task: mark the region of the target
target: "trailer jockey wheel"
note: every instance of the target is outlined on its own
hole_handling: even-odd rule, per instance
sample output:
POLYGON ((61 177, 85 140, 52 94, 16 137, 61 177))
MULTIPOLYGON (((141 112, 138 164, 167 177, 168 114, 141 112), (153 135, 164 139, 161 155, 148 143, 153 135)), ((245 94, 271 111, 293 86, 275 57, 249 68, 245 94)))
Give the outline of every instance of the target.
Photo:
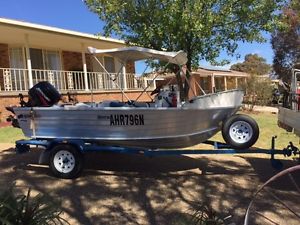
POLYGON ((246 149, 254 145, 257 140, 259 136, 259 129, 258 125, 255 120, 250 117, 246 115, 241 115, 237 114, 232 116, 227 119, 223 125, 222 130, 222 135, 225 142, 231 146, 236 149, 246 149))
POLYGON ((69 179, 75 178, 79 175, 82 170, 83 166, 83 155, 76 148, 71 145, 63 144, 59 145, 57 145, 53 147, 50 151, 51 151, 50 156, 49 166, 54 175, 60 178, 69 179))

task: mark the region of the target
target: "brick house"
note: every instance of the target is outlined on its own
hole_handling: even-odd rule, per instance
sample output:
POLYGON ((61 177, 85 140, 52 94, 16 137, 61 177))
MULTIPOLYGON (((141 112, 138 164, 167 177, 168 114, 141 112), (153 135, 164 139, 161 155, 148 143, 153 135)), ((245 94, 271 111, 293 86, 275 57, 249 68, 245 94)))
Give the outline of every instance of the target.
MULTIPOLYGON (((209 68, 199 67, 198 69, 192 72, 192 79, 194 79, 202 88, 206 93, 210 93, 214 92, 223 91, 239 88, 241 88, 242 84, 246 82, 247 79, 250 75, 246 73, 237 71, 223 69, 215 68, 209 68)), ((193 82, 194 86, 194 90, 196 90, 196 93, 199 94, 201 93, 199 86, 194 83, 196 82, 193 82)))
MULTIPOLYGON (((200 67, 191 73, 190 81, 191 88, 189 92, 189 97, 193 97, 195 95, 202 95, 203 93, 200 88, 200 86, 205 93, 211 93, 228 90, 241 88, 242 86, 250 75, 246 73, 242 72, 224 69, 216 68, 209 68, 200 67)), ((171 79, 176 80, 174 76, 170 74, 166 73, 167 74, 161 74, 156 81, 156 86, 162 86, 170 82, 171 79)), ((148 77, 154 77, 156 74, 151 74, 153 75, 148 77)))
POLYGON ((87 46, 92 46, 96 48, 103 49, 117 48, 126 46, 124 41, 88 34, 52 27, 19 21, 15 20, 0 18, 0 114, 0 119, 8 115, 4 107, 10 105, 16 105, 20 102, 17 97, 19 93, 27 94, 28 89, 39 81, 46 80, 53 84, 63 95, 69 92, 75 92, 79 101, 85 101, 90 100, 90 93, 93 92, 93 100, 98 101, 106 99, 122 99, 118 86, 122 88, 130 98, 135 99, 139 93, 143 85, 147 84, 146 78, 140 78, 135 75, 135 66, 134 62, 129 62, 126 66, 122 66, 115 58, 105 55, 98 58, 102 63, 107 71, 112 74, 113 82, 96 61, 87 51, 87 46), (116 75, 120 70, 120 76, 116 75))

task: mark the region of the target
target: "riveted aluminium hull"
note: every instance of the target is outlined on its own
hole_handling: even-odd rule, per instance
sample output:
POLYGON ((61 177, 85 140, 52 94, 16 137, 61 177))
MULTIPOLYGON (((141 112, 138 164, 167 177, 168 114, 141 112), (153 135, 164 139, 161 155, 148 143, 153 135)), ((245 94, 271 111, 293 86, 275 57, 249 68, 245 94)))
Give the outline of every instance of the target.
POLYGON ((146 108, 124 107, 90 107, 82 108, 74 106, 56 107, 36 107, 32 108, 20 107, 14 108, 14 112, 18 117, 19 124, 25 135, 32 138, 50 139, 54 138, 77 139, 83 139, 108 145, 131 146, 150 148, 175 148, 191 146, 207 140, 220 130, 222 122, 237 111, 242 101, 242 95, 240 91, 223 93, 229 98, 235 99, 235 102, 227 101, 231 104, 225 104, 219 105, 220 102, 216 101, 210 105, 206 105, 206 108, 202 108, 203 104, 200 102, 212 96, 209 96, 195 100, 191 103, 185 104, 179 108, 146 108), (240 96, 238 99, 236 95, 240 96))
POLYGON ((299 111, 286 108, 282 107, 279 107, 278 118, 278 123, 279 127, 281 127, 287 130, 288 131, 292 131, 298 136, 300 136, 300 113, 299 111))

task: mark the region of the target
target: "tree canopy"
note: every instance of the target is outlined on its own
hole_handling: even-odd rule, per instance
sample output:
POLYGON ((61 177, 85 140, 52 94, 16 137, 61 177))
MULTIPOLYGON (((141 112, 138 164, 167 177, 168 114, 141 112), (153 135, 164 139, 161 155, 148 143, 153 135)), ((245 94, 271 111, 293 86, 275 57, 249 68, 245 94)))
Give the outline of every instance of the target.
POLYGON ((270 100, 272 96, 272 92, 273 88, 269 79, 265 79, 261 77, 257 77, 260 75, 264 75, 269 73, 271 69, 270 65, 266 63, 266 59, 265 59, 257 54, 247 54, 244 59, 244 62, 231 65, 233 66, 229 69, 244 72, 250 74, 250 77, 248 78, 246 83, 244 83, 243 88, 245 91, 247 98, 245 99, 248 104, 250 110, 253 110, 254 105, 266 105, 270 100))
POLYGON ((260 31, 271 31, 277 25, 278 10, 284 0, 252 0, 248 1, 232 0, 133 0, 123 1, 119 0, 84 0, 89 9, 99 15, 100 19, 105 22, 104 31, 105 35, 115 33, 131 44, 161 50, 173 51, 184 50, 188 56, 187 68, 191 69, 192 65, 197 66, 200 59, 204 59, 211 62, 215 62, 221 51, 226 50, 229 55, 234 55, 238 41, 245 41, 249 42, 256 41, 264 41, 260 31))
POLYGON ((291 0, 288 6, 284 8, 281 20, 284 25, 283 29, 279 29, 275 31, 272 35, 272 40, 271 40, 273 51, 274 49, 273 67, 274 71, 279 77, 285 81, 289 82, 291 75, 292 69, 296 68, 300 69, 300 4, 299 0, 291 0))
POLYGON ((271 66, 265 62, 267 60, 257 54, 247 54, 245 57, 244 62, 235 64, 232 65, 230 69, 233 70, 244 72, 248 73, 252 75, 262 75, 266 74, 270 72, 271 66))

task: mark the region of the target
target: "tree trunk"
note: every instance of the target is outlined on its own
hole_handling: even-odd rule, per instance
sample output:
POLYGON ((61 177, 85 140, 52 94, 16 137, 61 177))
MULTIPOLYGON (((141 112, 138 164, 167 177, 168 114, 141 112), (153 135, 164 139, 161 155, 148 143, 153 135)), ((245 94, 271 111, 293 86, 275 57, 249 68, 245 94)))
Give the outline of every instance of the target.
POLYGON ((188 92, 189 94, 190 85, 188 81, 191 75, 190 73, 191 71, 191 60, 190 56, 189 58, 190 54, 188 54, 188 60, 186 66, 187 67, 186 72, 186 79, 184 81, 184 88, 183 99, 186 101, 190 100, 189 99, 188 92))
POLYGON ((179 88, 180 96, 180 100, 183 101, 185 100, 184 95, 184 89, 182 80, 181 75, 181 69, 178 65, 174 65, 174 72, 176 76, 177 82, 177 84, 179 88))

